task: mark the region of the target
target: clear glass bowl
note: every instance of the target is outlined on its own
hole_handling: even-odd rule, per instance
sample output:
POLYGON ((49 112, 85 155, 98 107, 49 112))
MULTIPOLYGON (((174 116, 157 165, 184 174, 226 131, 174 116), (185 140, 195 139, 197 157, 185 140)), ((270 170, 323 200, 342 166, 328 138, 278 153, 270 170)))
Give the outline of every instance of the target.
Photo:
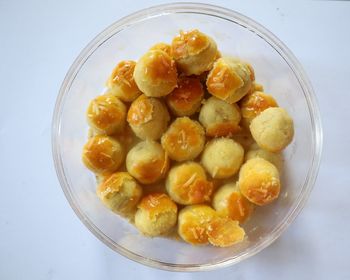
POLYGON ((304 206, 314 184, 319 166, 322 144, 322 132, 319 112, 312 88, 302 68, 295 57, 281 41, 258 23, 234 11, 219 7, 195 3, 179 3, 153 7, 137 12, 117 21, 101 33, 82 51, 69 70, 60 89, 54 113, 52 131, 53 156, 58 177, 63 190, 71 206, 81 220, 93 234, 112 249, 130 259, 154 267, 176 271, 200 271, 223 267, 236 263, 257 253, 270 244, 284 232, 304 206), (266 91, 274 95, 280 106, 286 108, 293 118, 295 125, 295 137, 292 143, 284 152, 285 164, 282 181, 283 185, 280 197, 276 202, 255 212, 253 218, 244 226, 248 237, 243 243, 225 249, 207 246, 195 247, 180 241, 158 238, 147 238, 139 234, 133 226, 104 207, 95 194, 96 183, 93 174, 84 167, 81 160, 81 150, 87 138, 88 128, 85 117, 85 111, 90 100, 101 93, 106 79, 117 62, 124 59, 138 59, 154 42, 170 42, 172 37, 181 29, 185 30, 197 28, 215 39, 222 53, 237 56, 250 62, 256 71, 257 81, 264 85, 266 91))

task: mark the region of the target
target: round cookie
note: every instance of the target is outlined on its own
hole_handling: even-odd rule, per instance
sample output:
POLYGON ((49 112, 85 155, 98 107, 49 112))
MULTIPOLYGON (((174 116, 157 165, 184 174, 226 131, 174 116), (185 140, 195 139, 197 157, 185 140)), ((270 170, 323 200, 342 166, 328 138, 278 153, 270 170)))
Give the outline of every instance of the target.
POLYGON ((138 206, 138 209, 135 215, 135 226, 144 234, 152 237, 162 235, 168 233, 175 225, 177 221, 177 206, 166 194, 160 193, 152 193, 142 198, 142 199, 138 206))
POLYGON ((126 172, 117 172, 110 176, 99 185, 96 192, 98 196, 106 207, 117 213, 124 215, 128 215, 132 214, 136 207, 142 195, 142 189, 134 179, 126 172))
POLYGON ((204 245, 208 243, 208 239, 207 230, 209 224, 213 219, 216 215, 216 212, 210 207, 206 205, 192 205, 184 208, 179 212, 178 221, 178 233, 184 241, 193 245, 204 245))
POLYGON ((156 98, 151 98, 141 94, 131 105, 127 114, 127 120, 131 128, 138 138, 144 139, 156 140, 160 138, 167 127, 170 117, 166 107, 161 101, 156 98))
POLYGON ((191 116, 200 108, 202 99, 204 95, 204 91, 201 83, 199 79, 195 78, 187 77, 183 77, 178 79, 178 87, 173 90, 170 94, 166 96, 166 102, 168 106, 172 113, 176 116, 191 116))
POLYGON ((240 107, 243 120, 244 123, 247 128, 250 124, 253 119, 263 111, 268 108, 273 107, 278 107, 278 105, 274 98, 272 96, 260 91, 255 91, 254 93, 248 94, 241 100, 240 101, 240 107))
POLYGON ((159 97, 164 96, 170 93, 177 85, 177 71, 176 67, 175 62, 167 53, 161 50, 157 49, 148 51, 144 56, 142 56, 136 64, 134 72, 134 78, 136 83, 138 87, 146 96, 153 97, 159 97))
POLYGON ((254 209, 254 205, 245 198, 241 193, 237 184, 235 183, 229 183, 222 186, 215 192, 212 203, 214 209, 222 216, 229 217, 230 219, 235 220, 241 223, 245 222, 251 215, 254 209))
POLYGON ((204 104, 201 108, 199 116, 199 120, 206 130, 206 134, 211 137, 231 136, 241 130, 239 124, 241 119, 240 108, 235 104, 230 104, 215 97, 210 97, 204 104))
POLYGON ((86 115, 88 123, 93 130, 98 134, 104 134, 109 135, 122 132, 124 130, 126 123, 126 106, 116 97, 110 94, 106 94, 97 97, 91 101, 88 107, 86 115))
POLYGON ((204 170, 202 166, 195 162, 187 162, 171 168, 171 169, 166 180, 166 188, 168 193, 172 199, 176 202, 180 204, 186 205, 202 203, 208 201, 210 201, 210 197, 213 191, 213 184, 208 181, 204 170))
POLYGON ((126 167, 129 173, 140 182, 144 184, 151 184, 156 182, 164 177, 169 167, 169 162, 167 154, 159 143, 154 141, 147 140, 139 143, 132 148, 127 155, 126 160, 126 167))
POLYGON ((167 152, 169 157, 174 160, 179 162, 181 161, 192 160, 198 156, 202 151, 204 147, 205 141, 205 135, 203 127, 196 121, 194 121, 187 117, 182 117, 176 119, 169 127, 167 131, 162 135, 161 142, 163 147, 167 152))
POLYGON ((283 150, 292 141, 294 134, 294 126, 292 118, 288 114, 284 109, 277 107, 273 108, 269 108, 265 110, 252 120, 250 126, 250 130, 252 135, 254 139, 260 147, 268 151, 273 152, 279 152, 283 150))
POLYGON ((216 178, 220 179, 227 178, 237 173, 239 169, 243 162, 244 156, 244 150, 240 144, 231 139, 227 138, 217 138, 210 141, 206 146, 202 154, 201 161, 206 171, 210 174, 212 178, 216 178))
POLYGON ((227 217, 216 217, 211 220, 208 226, 207 230, 208 240, 212 245, 220 247, 228 247, 240 242, 244 240, 245 234, 244 229, 240 227, 238 221, 234 221, 227 217))
POLYGON ((252 83, 254 79, 254 72, 252 68, 249 64, 243 62, 237 59, 229 57, 220 57, 215 63, 208 76, 206 84, 209 92, 212 95, 231 104, 237 102, 244 96, 251 91, 252 83))
POLYGON ((239 173, 239 177, 238 184, 241 192, 248 200, 257 205, 262 206, 270 203, 275 200, 279 196, 280 190, 280 182, 279 173, 276 167, 271 163, 261 158, 254 158, 249 160, 244 164, 242 166, 239 173))
POLYGON ((171 46, 168 44, 161 42, 159 43, 158 43, 154 45, 149 49, 152 50, 160 50, 165 52, 171 57, 172 57, 172 53, 171 46))
POLYGON ((91 137, 85 145, 84 145, 82 157, 83 162, 87 168, 96 173, 110 173, 116 171, 120 166, 124 160, 125 156, 124 150, 121 144, 116 140, 108 136, 96 135, 98 136, 91 137))
POLYGON ((135 82, 133 75, 136 64, 136 62, 131 60, 125 60, 120 62, 113 70, 109 78, 106 83, 107 89, 108 87, 108 92, 114 95, 124 102, 131 102, 137 98, 141 93, 135 82))
POLYGON ((172 42, 172 52, 173 56, 176 61, 177 65, 181 72, 188 76, 191 75, 199 75, 202 73, 211 69, 214 62, 217 57, 218 49, 217 51, 217 46, 214 40, 208 36, 202 33, 196 29, 185 32, 180 30, 180 34, 175 37, 172 42))
POLYGON ((255 143, 249 147, 249 149, 245 155, 245 161, 247 161, 250 159, 260 157, 258 158, 262 158, 270 162, 276 166, 278 170, 281 170, 282 166, 283 159, 282 158, 282 154, 280 153, 275 153, 267 151, 261 148, 255 143))

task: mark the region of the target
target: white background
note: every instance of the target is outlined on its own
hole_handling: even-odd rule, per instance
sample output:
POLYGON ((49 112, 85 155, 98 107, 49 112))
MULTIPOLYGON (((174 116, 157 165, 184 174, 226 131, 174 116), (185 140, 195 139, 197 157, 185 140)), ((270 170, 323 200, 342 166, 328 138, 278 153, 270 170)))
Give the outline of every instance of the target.
POLYGON ((57 180, 51 155, 51 119, 55 101, 60 85, 68 68, 80 51, 94 36, 111 23, 139 9, 168 1, 83 1, 38 1, 0 0, 0 216, 0 280, 21 279, 168 279, 340 279, 350 279, 350 154, 349 150, 350 138, 349 126, 350 110, 350 2, 322 1, 295 2, 259 1, 208 1, 238 11, 256 20, 277 35, 294 53, 306 70, 317 94, 323 120, 324 136, 323 158, 318 178, 311 197, 303 211, 285 234, 269 247, 257 255, 232 267, 212 272, 198 273, 173 273, 149 268, 125 259, 106 247, 85 228, 68 205, 57 180))

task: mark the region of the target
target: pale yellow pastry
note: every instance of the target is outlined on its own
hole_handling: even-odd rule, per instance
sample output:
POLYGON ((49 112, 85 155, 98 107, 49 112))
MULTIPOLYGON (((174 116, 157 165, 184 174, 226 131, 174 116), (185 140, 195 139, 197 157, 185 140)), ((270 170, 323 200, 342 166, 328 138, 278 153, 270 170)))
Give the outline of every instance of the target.
POLYGON ((151 140, 147 140, 139 143, 132 148, 128 153, 126 159, 126 167, 129 173, 140 182, 144 184, 150 184, 154 183, 163 178, 168 170, 169 166, 169 162, 167 154, 159 143, 151 140))
POLYGON ((82 157, 83 162, 87 168, 96 173, 108 173, 116 171, 120 166, 124 160, 125 156, 124 150, 121 144, 116 140, 108 136, 96 135, 98 136, 91 137, 85 145, 84 145, 82 157))
POLYGON ((202 33, 196 29, 185 32, 180 30, 180 34, 175 37, 172 42, 172 52, 173 56, 176 61, 178 68, 186 75, 199 75, 202 73, 211 69, 215 60, 217 57, 217 46, 214 40, 208 36, 202 33))
POLYGON ((254 139, 260 147, 268 151, 273 152, 280 152, 292 141, 294 133, 294 127, 292 118, 288 114, 284 109, 278 107, 274 108, 269 108, 265 110, 252 120, 250 126, 250 130, 252 135, 254 139))
POLYGON ((237 173, 243 161, 244 157, 244 150, 240 144, 231 139, 227 138, 217 138, 210 141, 206 146, 202 154, 201 161, 204 167, 209 174, 214 178, 227 178, 237 173))
POLYGON ((201 83, 198 78, 188 77, 183 77, 178 79, 178 87, 173 90, 170 94, 166 96, 166 101, 169 108, 174 115, 179 116, 189 116, 194 114, 199 108, 204 95, 204 91, 201 83))
POLYGON ((135 215, 135 226, 144 234, 152 237, 166 234, 174 227, 177 221, 177 206, 166 194, 162 193, 152 193, 142 198, 141 202, 138 205, 138 209, 135 215))
POLYGON ((210 197, 213 191, 213 184, 208 181, 204 170, 202 166, 195 162, 186 162, 172 168, 171 169, 166 180, 166 188, 168 193, 173 200, 178 203, 185 205, 196 204, 205 202, 210 201, 210 197))
POLYGON ((199 120, 206 130, 206 135, 213 137, 227 136, 231 136, 241 130, 239 124, 241 117, 239 107, 235 104, 230 104, 215 97, 210 97, 204 104, 201 108, 199 116, 199 120))
POLYGON ((238 221, 234 221, 227 217, 214 217, 210 222, 207 229, 208 240, 212 245, 220 247, 228 247, 240 242, 244 240, 245 234, 244 229, 240 227, 238 221))
POLYGON ((245 222, 251 215, 254 209, 254 205, 242 195, 236 182, 232 182, 224 185, 219 188, 215 193, 213 197, 212 203, 213 207, 217 212, 221 216, 228 217, 241 223, 245 222))
POLYGON ((245 155, 245 161, 246 161, 253 158, 258 158, 256 157, 262 158, 270 162, 276 166, 278 170, 281 170, 283 161, 282 156, 282 154, 278 152, 276 153, 270 152, 261 148, 255 143, 249 147, 249 149, 245 155))
POLYGON ((117 172, 108 177, 99 185, 96 192, 98 196, 106 207, 117 213, 128 216, 133 213, 142 195, 142 189, 133 177, 129 173, 125 172, 117 172))
POLYGON ((162 137, 161 142, 163 147, 167 152, 170 158, 176 161, 180 161, 191 160, 197 157, 202 151, 204 147, 205 141, 205 135, 203 127, 196 121, 192 120, 187 117, 182 117, 176 119, 169 127, 162 137))
POLYGON ((251 91, 252 83, 254 79, 254 71, 250 65, 237 59, 229 57, 222 57, 217 60, 214 65, 208 76, 206 84, 209 92, 214 96, 231 104, 237 102, 244 96, 251 91))
POLYGON ((209 224, 216 216, 216 212, 210 207, 206 205, 192 205, 184 208, 179 212, 178 221, 178 233, 183 240, 188 243, 195 245, 204 245, 208 243, 208 236, 207 231, 209 224))
POLYGON ((87 110, 87 117, 88 123, 93 130, 98 134, 104 134, 109 135, 122 132, 125 127, 126 121, 126 106, 116 97, 110 94, 106 94, 97 97, 91 101, 87 110))
POLYGON ((135 61, 130 60, 126 60, 118 63, 118 65, 113 69, 112 73, 107 81, 106 85, 108 89, 108 92, 116 96, 125 102, 131 102, 137 98, 141 93, 135 82, 133 75, 136 63, 135 61))
POLYGON ((158 43, 154 45, 149 49, 152 50, 160 50, 166 52, 171 58, 172 56, 172 52, 171 45, 161 42, 159 43, 158 43))
POLYGON ((176 67, 175 62, 167 53, 161 50, 157 49, 148 51, 144 56, 142 56, 136 64, 134 72, 134 78, 136 83, 138 87, 146 96, 153 97, 159 97, 164 96, 170 93, 177 85, 177 71, 176 67))
POLYGON ((156 140, 160 138, 167 127, 170 117, 166 107, 160 99, 147 97, 144 95, 140 95, 131 105, 127 114, 127 120, 131 128, 136 135, 138 137, 144 140, 147 139, 156 140))
POLYGON ((243 120, 246 127, 250 127, 249 126, 252 120, 253 119, 263 111, 268 108, 273 107, 278 107, 278 105, 274 98, 272 96, 260 91, 256 91, 254 92, 246 95, 240 102, 240 107, 243 120))
POLYGON ((266 160, 261 158, 253 158, 244 163, 241 168, 239 174, 239 179, 238 183, 241 193, 251 202, 260 206, 265 205, 270 203, 278 197, 280 192, 280 182, 279 173, 277 169, 273 164, 266 160))

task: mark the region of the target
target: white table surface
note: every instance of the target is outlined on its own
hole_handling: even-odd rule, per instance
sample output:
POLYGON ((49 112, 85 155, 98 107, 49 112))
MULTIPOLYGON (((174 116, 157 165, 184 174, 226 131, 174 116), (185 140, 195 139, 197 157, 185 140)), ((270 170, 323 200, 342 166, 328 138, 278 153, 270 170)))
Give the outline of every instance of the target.
POLYGON ((101 30, 121 17, 142 8, 168 1, 130 1, 126 4, 119 0, 89 1, 85 0, 73 1, 40 1, 0 0, 0 187, 0 280, 21 279, 204 279, 350 279, 350 166, 349 157, 350 131, 348 123, 350 119, 350 2, 316 1, 282 3, 277 1, 209 1, 212 3, 232 8, 256 20, 269 29, 288 45, 303 65, 315 89, 323 117, 324 139, 323 159, 318 179, 310 199, 303 211, 283 236, 259 254, 234 266, 216 271, 201 273, 174 273, 152 269, 128 260, 109 249, 90 233, 77 218, 63 195, 56 176, 51 155, 51 119, 57 92, 67 70, 82 48, 101 30))

